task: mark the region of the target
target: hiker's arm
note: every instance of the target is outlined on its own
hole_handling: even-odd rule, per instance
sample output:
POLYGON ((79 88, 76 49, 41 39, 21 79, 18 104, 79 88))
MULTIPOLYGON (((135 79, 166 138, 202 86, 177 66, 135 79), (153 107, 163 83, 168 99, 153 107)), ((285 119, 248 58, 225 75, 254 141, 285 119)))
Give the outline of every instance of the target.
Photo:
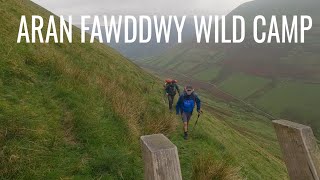
POLYGON ((182 97, 180 95, 176 105, 176 114, 179 115, 179 113, 182 113, 181 110, 182 97))
POLYGON ((200 112, 201 108, 201 101, 197 95, 196 94, 195 98, 197 106, 197 112, 200 112))

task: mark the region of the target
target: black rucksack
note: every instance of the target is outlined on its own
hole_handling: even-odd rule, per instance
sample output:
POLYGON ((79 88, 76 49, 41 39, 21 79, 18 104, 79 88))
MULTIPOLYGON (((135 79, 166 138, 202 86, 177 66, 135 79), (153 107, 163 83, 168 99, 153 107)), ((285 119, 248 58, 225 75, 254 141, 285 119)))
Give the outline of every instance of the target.
POLYGON ((168 94, 173 95, 177 94, 176 93, 176 85, 174 84, 168 84, 167 86, 168 90, 168 94))

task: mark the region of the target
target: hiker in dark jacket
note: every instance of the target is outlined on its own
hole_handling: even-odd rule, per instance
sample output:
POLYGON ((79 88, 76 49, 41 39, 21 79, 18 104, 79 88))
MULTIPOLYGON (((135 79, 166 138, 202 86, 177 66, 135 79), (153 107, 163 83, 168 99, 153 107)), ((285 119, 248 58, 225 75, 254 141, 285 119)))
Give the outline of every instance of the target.
POLYGON ((177 80, 172 80, 170 81, 166 80, 165 91, 168 98, 169 105, 169 109, 172 113, 173 109, 173 104, 174 98, 177 92, 178 92, 178 93, 180 97, 180 92, 179 88, 177 84, 177 80))
POLYGON ((180 96, 176 105, 176 111, 177 115, 181 114, 184 125, 184 139, 188 139, 188 131, 189 121, 192 115, 195 104, 197 105, 197 112, 200 113, 201 113, 201 102, 197 95, 196 95, 192 86, 189 85, 185 87, 185 92, 180 96))

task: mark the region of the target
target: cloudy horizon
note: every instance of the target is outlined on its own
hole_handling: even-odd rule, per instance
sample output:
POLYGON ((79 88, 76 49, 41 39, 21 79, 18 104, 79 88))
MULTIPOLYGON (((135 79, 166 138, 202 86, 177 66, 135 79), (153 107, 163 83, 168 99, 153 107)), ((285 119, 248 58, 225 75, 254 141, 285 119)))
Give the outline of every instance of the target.
POLYGON ((175 15, 179 16, 186 15, 225 15, 241 4, 250 0, 226 0, 222 2, 221 0, 174 0, 176 1, 168 0, 157 1, 151 0, 110 0, 106 1, 100 0, 90 0, 92 1, 84 0, 54 0, 56 1, 48 0, 31 0, 49 10, 57 15, 71 15, 75 16, 86 15, 161 15, 175 15))

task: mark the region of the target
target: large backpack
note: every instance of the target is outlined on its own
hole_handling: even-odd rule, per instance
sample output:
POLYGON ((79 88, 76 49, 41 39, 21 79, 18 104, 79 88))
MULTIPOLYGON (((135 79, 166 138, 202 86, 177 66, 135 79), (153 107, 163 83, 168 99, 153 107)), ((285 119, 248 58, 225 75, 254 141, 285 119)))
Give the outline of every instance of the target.
POLYGON ((174 84, 167 84, 168 92, 168 94, 173 95, 177 94, 176 93, 176 85, 174 84))

